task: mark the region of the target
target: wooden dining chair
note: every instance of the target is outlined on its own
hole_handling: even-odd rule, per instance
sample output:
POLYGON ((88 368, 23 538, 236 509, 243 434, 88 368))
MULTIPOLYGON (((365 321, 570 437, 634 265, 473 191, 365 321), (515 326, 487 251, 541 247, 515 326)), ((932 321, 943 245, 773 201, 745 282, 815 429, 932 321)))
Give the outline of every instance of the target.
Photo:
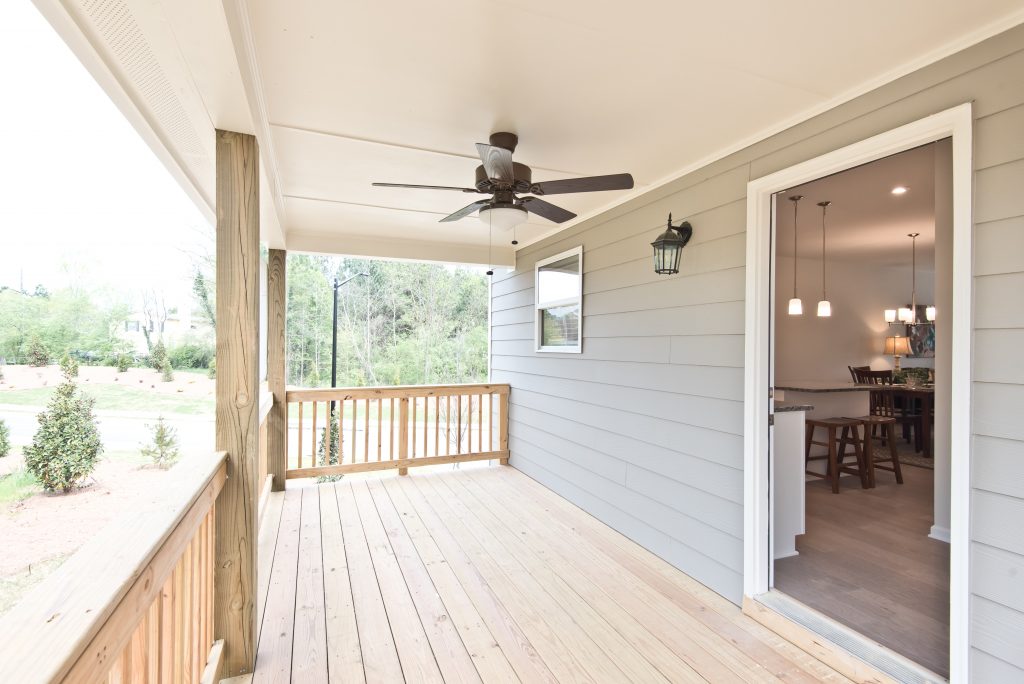
MULTIPOLYGON (((896 423, 902 426, 905 439, 909 444, 912 431, 916 443, 920 438, 920 416, 914 409, 913 402, 905 401, 891 390, 870 391, 869 406, 869 415, 894 419, 896 423)), ((868 367, 848 367, 857 384, 893 386, 894 376, 891 370, 873 370, 868 367)), ((871 424, 871 438, 876 437, 879 433, 879 424, 871 424)), ((883 442, 891 435, 892 431, 882 429, 881 433, 883 442)))

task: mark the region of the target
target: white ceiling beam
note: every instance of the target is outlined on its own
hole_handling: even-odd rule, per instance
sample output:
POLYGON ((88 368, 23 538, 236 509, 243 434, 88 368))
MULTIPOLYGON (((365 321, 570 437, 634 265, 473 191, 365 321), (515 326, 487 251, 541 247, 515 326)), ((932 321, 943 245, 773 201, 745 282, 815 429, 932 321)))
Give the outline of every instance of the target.
POLYGON ((515 251, 511 246, 493 247, 486 245, 475 245, 365 236, 336 234, 330 235, 289 231, 289 252, 365 257, 412 261, 460 264, 515 268, 515 251))
MULTIPOLYGON (((261 163, 263 168, 262 179, 269 194, 273 209, 272 218, 276 218, 276 224, 267 227, 267 243, 270 248, 287 249, 287 224, 281 179, 269 122, 261 74, 257 57, 247 0, 222 0, 225 14, 252 120, 259 146, 261 163)), ((263 219, 271 218, 264 214, 263 219)))

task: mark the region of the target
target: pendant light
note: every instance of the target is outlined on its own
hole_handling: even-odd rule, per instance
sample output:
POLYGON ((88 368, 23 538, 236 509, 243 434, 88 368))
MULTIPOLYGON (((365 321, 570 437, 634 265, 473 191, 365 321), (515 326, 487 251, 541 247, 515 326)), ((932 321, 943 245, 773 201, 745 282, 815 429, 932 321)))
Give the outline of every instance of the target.
POLYGON ((797 229, 798 203, 804 197, 801 195, 795 195, 788 198, 793 204, 794 211, 793 230, 793 240, 794 244, 793 253, 794 257, 793 272, 793 294, 788 304, 788 314, 794 316, 802 315, 803 311, 802 305, 802 301, 797 294, 797 265, 798 261, 797 242, 797 229))
POLYGON ((830 302, 827 297, 826 284, 826 217, 827 207, 832 203, 829 201, 818 202, 818 206, 822 207, 822 299, 818 302, 817 309, 817 317, 830 317, 832 313, 830 302))
POLYGON ((917 325, 916 286, 916 239, 920 233, 912 233, 907 235, 912 239, 912 287, 911 306, 909 310, 902 308, 900 310, 902 314, 901 320, 909 325, 917 325))
POLYGON ((885 321, 890 324, 898 323, 913 326, 933 324, 936 318, 936 306, 928 305, 925 309, 925 321, 918 320, 918 313, 916 299, 916 238, 921 234, 917 233, 911 233, 906 235, 912 239, 912 280, 911 303, 909 307, 905 306, 894 309, 888 309, 884 310, 885 321))

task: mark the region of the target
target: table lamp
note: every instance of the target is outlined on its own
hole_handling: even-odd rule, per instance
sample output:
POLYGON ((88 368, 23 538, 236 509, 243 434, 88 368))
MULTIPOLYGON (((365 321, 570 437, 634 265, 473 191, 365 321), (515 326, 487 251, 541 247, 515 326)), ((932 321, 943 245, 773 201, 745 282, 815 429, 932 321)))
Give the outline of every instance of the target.
POLYGON ((909 338, 900 336, 893 336, 885 338, 884 354, 894 356, 894 372, 900 372, 900 357, 908 355, 911 353, 909 342, 909 338))

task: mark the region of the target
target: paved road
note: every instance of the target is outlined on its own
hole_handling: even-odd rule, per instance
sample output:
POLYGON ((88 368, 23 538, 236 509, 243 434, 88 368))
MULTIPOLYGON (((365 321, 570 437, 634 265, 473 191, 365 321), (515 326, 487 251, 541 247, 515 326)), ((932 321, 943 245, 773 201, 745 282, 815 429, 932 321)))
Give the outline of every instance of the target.
MULTIPOLYGON (((151 432, 147 426, 155 423, 157 415, 116 411, 96 411, 101 438, 107 451, 134 451, 151 440, 151 432)), ((183 453, 212 450, 214 442, 214 416, 186 416, 167 414, 164 418, 168 424, 176 428, 180 446, 183 453)), ((0 404, 0 416, 11 429, 11 440, 14 445, 29 445, 38 426, 36 416, 41 409, 36 407, 0 404)))

